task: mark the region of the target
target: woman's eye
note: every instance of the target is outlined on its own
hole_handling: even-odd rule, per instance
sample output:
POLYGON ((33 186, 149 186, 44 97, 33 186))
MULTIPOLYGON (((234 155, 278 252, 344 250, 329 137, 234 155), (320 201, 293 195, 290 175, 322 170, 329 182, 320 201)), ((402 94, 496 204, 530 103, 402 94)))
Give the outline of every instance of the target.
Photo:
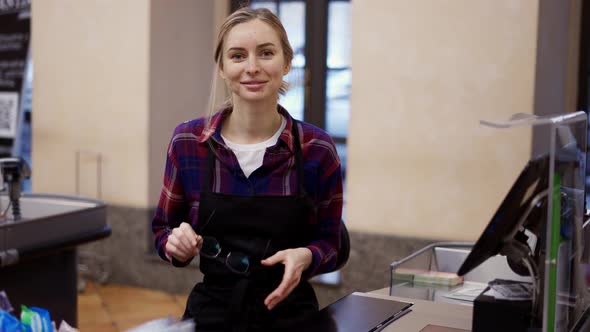
POLYGON ((238 53, 234 54, 233 54, 229 57, 234 60, 239 60, 243 59, 243 55, 238 53))
POLYGON ((267 57, 269 57, 275 54, 273 52, 269 50, 266 50, 261 52, 262 56, 267 57))

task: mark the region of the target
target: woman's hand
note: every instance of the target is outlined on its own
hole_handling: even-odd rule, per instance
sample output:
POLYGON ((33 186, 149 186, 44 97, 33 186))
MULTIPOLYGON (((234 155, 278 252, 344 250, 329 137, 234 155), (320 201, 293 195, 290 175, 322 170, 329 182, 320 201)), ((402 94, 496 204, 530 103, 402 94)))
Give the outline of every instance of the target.
POLYGON ((165 248, 167 255, 172 256, 181 262, 185 262, 198 254, 203 242, 202 237, 196 234, 192 228, 187 222, 182 222, 178 228, 174 228, 168 238, 165 248))
POLYGON ((285 267, 284 275, 281 284, 265 299, 264 303, 269 310, 272 310, 275 306, 286 298, 300 282, 302 272, 309 267, 312 262, 312 252, 306 248, 298 248, 294 249, 289 249, 277 252, 276 254, 266 259, 261 261, 262 265, 267 266, 272 266, 278 263, 282 263, 285 267))

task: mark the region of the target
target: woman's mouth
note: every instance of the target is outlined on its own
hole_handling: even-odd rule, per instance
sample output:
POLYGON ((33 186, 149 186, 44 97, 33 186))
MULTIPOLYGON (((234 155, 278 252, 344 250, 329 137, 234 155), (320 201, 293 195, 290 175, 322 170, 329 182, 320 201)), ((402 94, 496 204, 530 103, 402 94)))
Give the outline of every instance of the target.
POLYGON ((247 89, 252 90, 257 90, 262 88, 267 82, 268 81, 245 81, 240 83, 245 86, 247 89))

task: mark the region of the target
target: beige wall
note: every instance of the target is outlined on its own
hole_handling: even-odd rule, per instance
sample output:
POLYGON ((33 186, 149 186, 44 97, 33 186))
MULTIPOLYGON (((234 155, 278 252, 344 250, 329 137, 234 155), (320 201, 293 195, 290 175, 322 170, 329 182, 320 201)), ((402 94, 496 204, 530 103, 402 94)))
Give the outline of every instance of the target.
MULTIPOLYGON (((33 191, 69 194, 75 193, 75 151, 89 151, 102 155, 102 182, 103 198, 109 201, 135 206, 145 205, 147 186, 147 177, 148 99, 149 2, 142 0, 119 1, 113 0, 95 1, 59 0, 33 1, 32 8, 32 44, 34 68, 33 105, 34 110, 32 152, 33 174, 33 191)), ((83 193, 91 196, 96 194, 96 159, 92 156, 86 156, 82 161, 80 169, 83 180, 80 187, 83 193)))
POLYGON ((458 0, 440 1, 370 0, 352 1, 352 22, 352 106, 348 146, 347 221, 350 229, 423 238, 458 239, 476 239, 530 155, 531 145, 530 129, 495 130, 479 126, 479 119, 503 120, 518 112, 532 113, 538 2, 504 0, 484 1, 458 0))
POLYGON ((92 197, 96 195, 98 186, 96 154, 102 157, 102 198, 108 203, 127 206, 146 207, 156 205, 162 178, 166 147, 176 124, 199 115, 207 103, 212 66, 213 38, 216 23, 228 7, 213 0, 203 1, 181 0, 132 0, 126 1, 104 0, 46 0, 34 2, 32 12, 32 45, 35 68, 33 108, 33 192, 74 194, 76 190, 75 158, 77 151, 90 151, 82 156, 80 164, 80 194, 92 197))

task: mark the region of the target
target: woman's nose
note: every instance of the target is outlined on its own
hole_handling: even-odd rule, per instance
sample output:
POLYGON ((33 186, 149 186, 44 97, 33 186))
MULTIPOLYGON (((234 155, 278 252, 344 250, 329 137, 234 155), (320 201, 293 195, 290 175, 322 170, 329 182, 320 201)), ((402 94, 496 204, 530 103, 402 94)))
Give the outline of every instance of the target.
POLYGON ((259 66, 258 59, 254 58, 256 57, 250 57, 252 58, 248 59, 248 63, 246 68, 246 72, 249 74, 254 74, 258 73, 260 69, 259 66))

